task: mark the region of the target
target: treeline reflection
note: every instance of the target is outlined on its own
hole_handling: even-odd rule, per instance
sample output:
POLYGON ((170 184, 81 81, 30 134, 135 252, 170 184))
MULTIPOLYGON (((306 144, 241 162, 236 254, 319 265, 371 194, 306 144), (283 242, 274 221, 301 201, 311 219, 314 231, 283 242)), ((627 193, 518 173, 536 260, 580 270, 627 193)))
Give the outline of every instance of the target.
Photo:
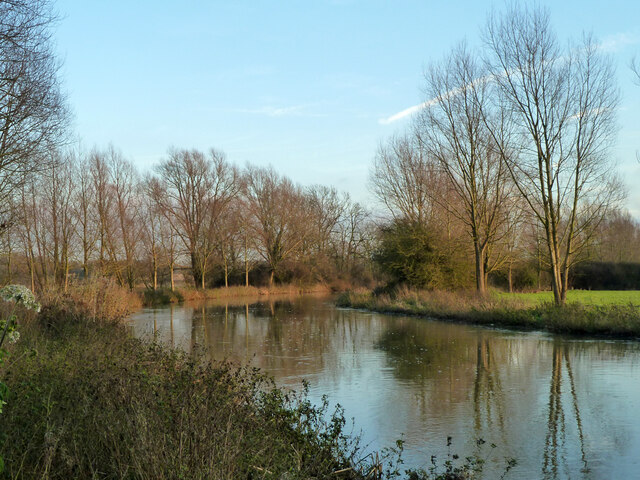
POLYGON ((624 461, 611 463, 611 458, 635 458, 634 447, 640 444, 640 428, 628 418, 640 406, 630 380, 639 377, 640 351, 638 343, 577 340, 533 333, 524 334, 334 308, 328 299, 302 297, 256 302, 252 300, 180 306, 142 312, 133 319, 133 328, 137 336, 155 336, 157 340, 209 358, 248 362, 274 376, 280 385, 295 386, 307 378, 314 388, 348 407, 347 414, 356 417, 357 424, 372 444, 389 445, 404 433, 407 464, 427 464, 432 453, 445 453, 443 439, 452 434, 457 441, 457 450, 464 455, 477 452, 475 439, 482 438, 499 446, 489 457, 487 478, 501 468, 503 457, 516 457, 519 473, 534 478, 599 478, 613 463, 618 470, 626 465, 624 461))

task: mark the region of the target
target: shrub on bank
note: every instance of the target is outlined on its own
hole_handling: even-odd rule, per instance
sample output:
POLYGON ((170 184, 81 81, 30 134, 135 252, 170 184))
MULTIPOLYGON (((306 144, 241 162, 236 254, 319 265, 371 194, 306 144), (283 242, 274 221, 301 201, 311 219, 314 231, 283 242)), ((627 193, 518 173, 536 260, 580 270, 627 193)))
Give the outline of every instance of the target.
POLYGON ((138 294, 117 284, 113 279, 97 277, 71 283, 65 291, 59 287, 50 287, 40 294, 43 306, 56 311, 61 311, 60 316, 64 316, 63 312, 66 312, 68 316, 72 316, 99 321, 119 321, 124 319, 131 313, 142 306, 142 300, 138 294))

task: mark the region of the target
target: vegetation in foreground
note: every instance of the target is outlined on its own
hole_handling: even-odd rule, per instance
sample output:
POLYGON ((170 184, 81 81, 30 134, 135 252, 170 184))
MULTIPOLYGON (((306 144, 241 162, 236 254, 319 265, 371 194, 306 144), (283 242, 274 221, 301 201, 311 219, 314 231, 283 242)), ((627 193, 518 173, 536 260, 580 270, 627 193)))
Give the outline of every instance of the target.
POLYGON ((463 292, 425 291, 400 288, 387 293, 381 294, 363 290, 343 293, 336 301, 339 306, 365 309, 382 312, 418 315, 441 319, 467 322, 476 324, 517 328, 545 330, 550 332, 619 337, 640 337, 640 292, 572 292, 566 305, 561 307, 553 304, 549 291, 536 294, 493 294, 485 297, 463 292))
MULTIPOLYGON (((201 363, 186 354, 131 338, 118 319, 122 317, 124 302, 112 309, 104 304, 119 289, 111 282, 103 288, 46 297, 40 315, 20 313, 20 341, 10 346, 0 376, 7 386, 6 406, 0 417, 0 456, 4 461, 0 478, 31 479, 103 478, 108 479, 276 479, 320 478, 375 479, 407 477, 415 480, 471 478, 482 470, 483 460, 475 456, 462 459, 450 454, 440 466, 435 463, 427 470, 401 472, 402 442, 378 455, 364 455, 356 437, 347 432, 343 410, 328 411, 327 402, 315 407, 303 392, 297 393, 276 388, 274 382, 256 369, 224 363, 201 363)), ((507 462, 506 472, 514 465, 507 462)))
MULTIPOLYGON (((200 364, 187 356, 130 338, 125 328, 112 323, 87 320, 84 316, 70 314, 68 304, 44 306, 42 313, 22 326, 22 341, 16 344, 2 373, 11 393, 1 419, 2 447, 6 478, 279 478, 287 472, 294 478, 322 477, 352 466, 358 443, 344 433, 344 419, 340 413, 325 415, 326 406, 314 407, 304 396, 279 390, 261 372, 224 363, 200 364)), ((356 478, 355 471, 348 469, 341 478, 356 478)))

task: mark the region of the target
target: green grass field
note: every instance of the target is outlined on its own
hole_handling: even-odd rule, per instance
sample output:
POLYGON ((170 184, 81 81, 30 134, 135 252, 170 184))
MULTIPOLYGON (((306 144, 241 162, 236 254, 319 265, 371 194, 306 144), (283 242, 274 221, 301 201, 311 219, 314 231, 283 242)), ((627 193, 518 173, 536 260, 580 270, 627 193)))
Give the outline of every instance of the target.
MULTIPOLYGON (((636 290, 630 291, 601 291, 579 290, 572 290, 567 293, 567 303, 573 303, 577 302, 587 305, 640 305, 640 291, 636 290)), ((509 299, 528 303, 532 306, 538 305, 547 302, 553 302, 553 294, 550 290, 545 292, 527 293, 512 293, 498 292, 494 294, 500 299, 509 299)))
POLYGON ((640 291, 569 291, 567 305, 560 307, 553 305, 553 292, 525 293, 511 294, 495 291, 488 297, 480 297, 471 292, 423 291, 401 288, 390 294, 375 295, 370 291, 346 292, 336 299, 339 306, 366 309, 379 312, 416 315, 439 319, 497 326, 543 330, 559 333, 606 336, 620 338, 640 338, 640 291))

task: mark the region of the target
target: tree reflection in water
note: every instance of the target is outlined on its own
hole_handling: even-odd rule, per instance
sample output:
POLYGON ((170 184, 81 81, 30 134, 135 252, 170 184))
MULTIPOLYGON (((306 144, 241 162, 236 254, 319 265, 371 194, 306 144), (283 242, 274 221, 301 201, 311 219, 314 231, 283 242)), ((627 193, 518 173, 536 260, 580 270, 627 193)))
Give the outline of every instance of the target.
POLYGON ((573 371, 566 344, 562 344, 556 341, 553 345, 552 362, 552 371, 548 407, 547 433, 545 439, 544 460, 542 471, 545 479, 557 479, 561 473, 560 468, 564 466, 565 474, 569 474, 570 470, 566 460, 567 447, 572 444, 567 442, 567 425, 562 393, 563 365, 569 380, 571 405, 577 431, 582 464, 581 472, 585 478, 589 471, 584 442, 584 437, 577 396, 573 371))
POLYGON ((483 425, 489 427, 497 423, 503 441, 506 445, 505 421, 505 414, 504 397, 498 367, 495 362, 493 352, 489 338, 485 338, 481 333, 478 338, 477 343, 477 357, 476 376, 474 384, 473 396, 474 416, 474 424, 477 438, 482 437, 483 425))
POLYGON ((474 454, 477 437, 499 445, 485 466, 486 478, 500 477, 504 457, 518 458, 516 478, 633 478, 637 468, 637 452, 640 445, 640 424, 633 419, 640 406, 640 343, 573 340, 544 334, 511 332, 333 308, 328 301, 302 297, 289 301, 260 298, 258 303, 244 299, 233 299, 144 311, 134 320, 136 336, 154 335, 155 340, 214 359, 224 359, 253 365, 273 375, 281 385, 296 387, 301 378, 311 381, 313 395, 330 394, 347 408, 348 415, 354 415, 375 446, 383 448, 405 433, 405 459, 410 466, 424 465, 432 454, 447 455, 441 440, 453 435, 457 453, 474 454))

